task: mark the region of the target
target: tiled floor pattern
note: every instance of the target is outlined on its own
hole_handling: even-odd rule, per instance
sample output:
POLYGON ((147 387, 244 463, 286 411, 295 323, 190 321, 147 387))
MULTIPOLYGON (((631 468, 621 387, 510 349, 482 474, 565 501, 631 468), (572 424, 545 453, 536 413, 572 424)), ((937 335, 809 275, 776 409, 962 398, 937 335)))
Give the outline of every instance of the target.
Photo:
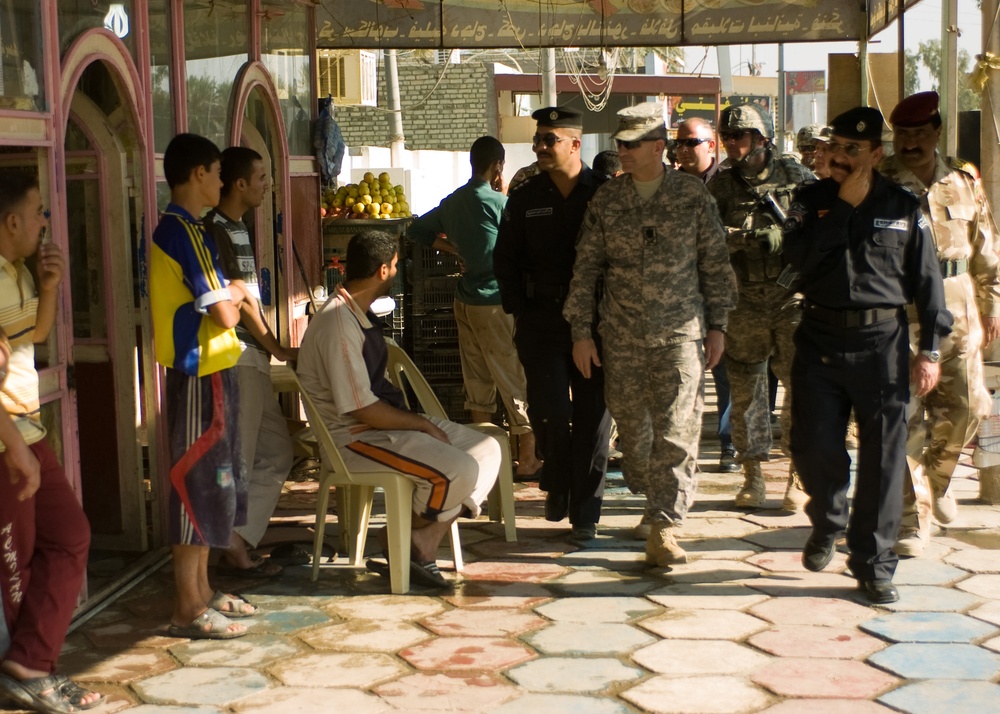
POLYGON ((234 641, 190 641, 168 637, 163 627, 170 610, 170 569, 155 574, 75 631, 67 641, 62 670, 110 696, 99 712, 130 710, 130 714, 468 711, 524 714, 650 712, 823 712, 1000 713, 1000 536, 993 549, 978 547, 1000 529, 1000 509, 974 503, 979 488, 971 468, 955 483, 963 511, 952 529, 937 535, 925 558, 902 561, 896 576, 903 600, 887 608, 868 607, 855 593, 841 552, 826 573, 808 573, 799 565, 799 550, 808 532, 805 516, 779 511, 787 462, 767 464, 769 507, 750 513, 731 508, 739 476, 713 473, 713 453, 705 453, 700 498, 683 531, 692 562, 668 572, 644 567, 641 543, 630 539, 642 502, 612 482, 598 538, 583 548, 569 544, 566 524, 549 524, 541 518, 542 493, 525 485, 518 492, 518 543, 505 544, 499 525, 483 521, 461 525, 467 566, 452 593, 391 596, 385 580, 339 561, 324 567, 319 583, 310 583, 308 567, 290 568, 276 581, 222 582, 261 606, 262 614, 249 621, 251 635, 234 641))

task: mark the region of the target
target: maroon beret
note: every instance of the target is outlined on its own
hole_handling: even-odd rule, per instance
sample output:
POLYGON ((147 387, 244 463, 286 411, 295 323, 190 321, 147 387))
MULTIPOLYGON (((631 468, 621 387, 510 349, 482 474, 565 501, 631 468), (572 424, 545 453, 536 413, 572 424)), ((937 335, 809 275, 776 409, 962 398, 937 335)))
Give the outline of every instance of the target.
POLYGON ((931 123, 939 119, 939 96, 937 92, 929 91, 914 94, 904 99, 898 103, 890 115, 889 122, 893 127, 916 127, 931 123))

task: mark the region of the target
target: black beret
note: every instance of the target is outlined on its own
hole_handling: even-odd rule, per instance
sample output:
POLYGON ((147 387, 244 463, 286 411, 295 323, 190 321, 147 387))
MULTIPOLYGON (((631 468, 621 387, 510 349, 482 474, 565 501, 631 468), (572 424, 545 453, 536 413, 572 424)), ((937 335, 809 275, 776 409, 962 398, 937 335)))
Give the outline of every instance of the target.
POLYGON ((881 140, 884 120, 881 112, 874 108, 868 107, 855 107, 835 117, 830 124, 832 134, 844 138, 876 142, 881 140))
POLYGON ((532 118, 535 119, 538 125, 555 128, 575 128, 582 129, 583 125, 582 113, 576 110, 565 107, 547 107, 536 110, 532 114, 532 118))

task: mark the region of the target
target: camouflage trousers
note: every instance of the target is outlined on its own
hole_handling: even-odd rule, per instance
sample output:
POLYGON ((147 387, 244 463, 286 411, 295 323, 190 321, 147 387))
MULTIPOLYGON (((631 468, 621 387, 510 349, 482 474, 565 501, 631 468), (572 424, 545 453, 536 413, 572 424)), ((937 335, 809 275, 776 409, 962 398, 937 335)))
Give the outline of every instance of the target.
POLYGON ((797 302, 788 300, 786 291, 779 288, 769 294, 765 289, 778 286, 749 286, 762 289, 751 299, 744 299, 749 290, 742 291, 736 308, 729 313, 725 360, 730 382, 732 436, 738 461, 768 461, 772 443, 768 388, 767 362, 771 359, 771 368, 784 388, 784 402, 781 408, 782 450, 786 455, 790 454, 788 443, 791 427, 791 367, 794 354, 793 336, 802 317, 797 302))
POLYGON ((681 522, 694 501, 697 485, 696 469, 704 399, 704 357, 702 341, 691 341, 663 347, 647 347, 640 341, 604 334, 602 359, 605 375, 605 396, 608 409, 618 424, 619 442, 628 486, 634 492, 645 492, 647 499, 646 516, 653 521, 672 524, 681 522))
MULTIPOLYGON (((984 385, 981 352, 983 333, 971 280, 967 274, 945 280, 946 303, 954 318, 952 333, 941 340, 941 376, 935 388, 923 398, 911 397, 909 411, 907 451, 910 478, 904 480, 904 504, 902 528, 908 530, 930 523, 932 496, 944 493, 948 488, 962 451, 976 433, 981 420, 991 412, 991 397, 984 385)), ((915 318, 911 311, 910 316, 911 355, 918 352, 919 332, 915 318)))

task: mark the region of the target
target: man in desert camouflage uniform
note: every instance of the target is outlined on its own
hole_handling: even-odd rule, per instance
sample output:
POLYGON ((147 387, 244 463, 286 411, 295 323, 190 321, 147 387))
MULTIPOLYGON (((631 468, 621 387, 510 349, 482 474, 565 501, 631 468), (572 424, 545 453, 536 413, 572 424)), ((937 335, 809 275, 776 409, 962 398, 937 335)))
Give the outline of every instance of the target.
MULTIPOLYGON (((931 228, 944 280, 946 305, 954 317, 953 332, 941 341, 939 356, 942 375, 937 385, 924 399, 911 399, 907 448, 911 479, 904 481, 904 512, 896 552, 907 557, 920 555, 930 536, 931 516, 944 525, 957 517, 955 497, 948 488, 962 450, 977 430, 980 419, 989 413, 990 398, 983 382, 981 350, 1000 334, 1000 281, 998 275, 997 231, 975 167, 963 160, 937 155, 941 124, 936 92, 922 92, 903 99, 889 116, 894 132, 894 155, 883 163, 881 173, 920 196, 923 214, 931 228)), ((920 329, 911 307, 910 328, 911 353, 915 354, 920 329)))
MULTIPOLYGON (((726 341, 726 359, 731 388, 733 441, 746 479, 734 502, 738 508, 756 508, 765 504, 766 488, 760 462, 768 460, 772 443, 768 389, 768 361, 785 389, 785 403, 781 411, 782 449, 787 456, 790 427, 790 371, 794 348, 792 339, 800 318, 798 301, 791 287, 795 275, 782 255, 782 221, 778 214, 789 207, 791 193, 799 183, 815 178, 811 172, 792 158, 779 156, 771 141, 774 135, 771 117, 759 106, 753 103, 725 108, 720 117, 720 133, 732 170, 719 172, 707 185, 715 199, 728 234, 729 255, 739 283, 739 302, 731 315, 726 341)), ((784 503, 786 510, 798 510, 806 499, 794 470, 790 468, 784 503)))
POLYGON ((705 369, 716 365, 723 354, 727 315, 735 303, 735 279, 727 258, 725 235, 714 203, 700 179, 668 168, 661 162, 667 135, 660 103, 647 103, 621 110, 616 140, 625 173, 602 186, 590 201, 578 241, 572 279, 563 312, 572 329, 574 364, 587 377, 604 363, 607 406, 619 424, 620 444, 633 490, 643 490, 647 497, 646 516, 650 526, 645 560, 658 568, 686 562, 686 553, 676 542, 677 529, 694 500, 705 369), (593 331, 595 285, 602 274, 605 280, 598 331, 603 345, 603 362, 599 356, 593 331))

